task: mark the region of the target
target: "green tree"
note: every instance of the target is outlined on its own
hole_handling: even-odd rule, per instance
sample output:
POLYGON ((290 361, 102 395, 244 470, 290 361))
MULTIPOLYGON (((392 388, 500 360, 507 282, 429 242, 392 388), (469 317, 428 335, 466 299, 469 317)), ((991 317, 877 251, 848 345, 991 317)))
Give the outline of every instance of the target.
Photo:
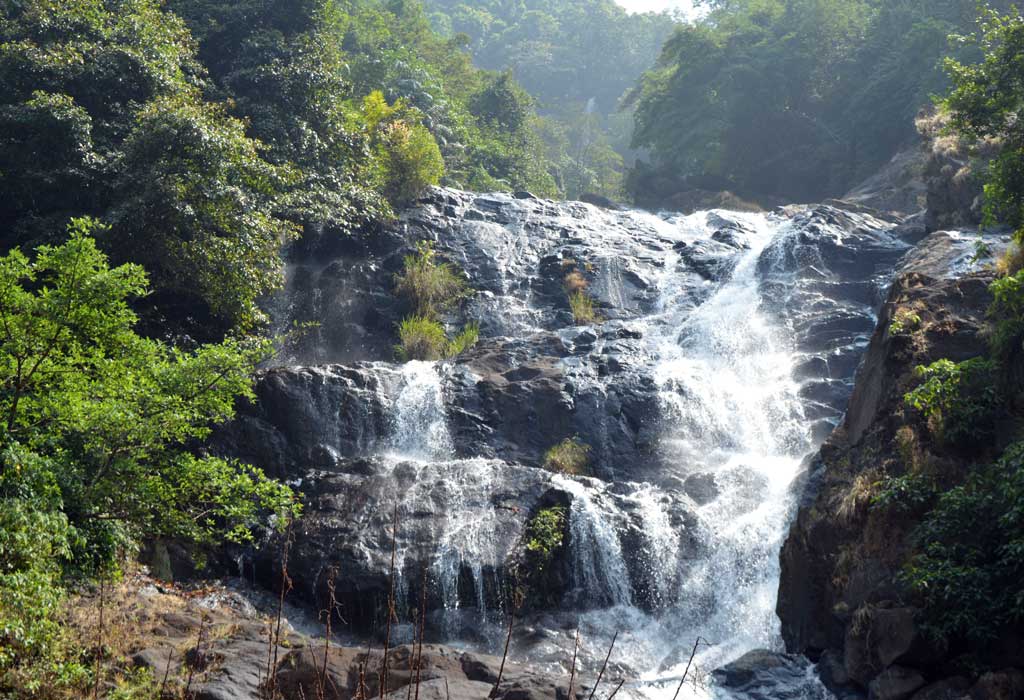
POLYGON ((982 59, 975 63, 963 63, 953 58, 946 59, 946 67, 952 79, 953 89, 943 105, 951 112, 953 127, 963 134, 976 139, 996 139, 1000 144, 1000 153, 991 164, 985 189, 985 210, 988 221, 1007 224, 1016 229, 1017 243, 1024 243, 1024 124, 1020 118, 1024 95, 1024 16, 1015 11, 1002 15, 988 8, 982 16, 979 34, 961 39, 966 43, 976 45, 983 53, 982 59))
MULTIPOLYGON (((0 402, 0 451, 30 452, 46 462, 46 475, 37 479, 58 489, 54 500, 74 531, 76 564, 86 568, 110 565, 119 549, 129 547, 140 536, 171 536, 209 543, 222 536, 243 540, 265 508, 284 513, 291 505, 290 491, 249 467, 214 458, 193 456, 185 446, 208 435, 212 424, 231 418, 237 396, 251 396, 251 371, 268 350, 268 343, 231 340, 185 352, 137 335, 128 301, 147 292, 147 275, 136 264, 111 268, 89 234, 97 229, 96 223, 81 219, 71 223, 68 241, 60 246, 41 246, 32 260, 16 249, 0 260, 0 375, 4 376, 0 402)), ((20 461, 6 459, 0 466, 0 477, 6 488, 24 488, 18 475, 20 461)))
POLYGON ((0 224, 5 232, 5 247, 51 241, 69 216, 89 215, 108 218, 115 227, 102 243, 117 261, 143 261, 152 268, 158 294, 151 301, 161 304, 186 292, 187 313, 201 315, 204 306, 217 321, 208 323, 210 336, 236 325, 246 327, 260 319, 255 300, 275 286, 280 265, 276 250, 292 230, 275 212, 276 195, 294 176, 264 161, 258 144, 247 136, 241 123, 201 98, 201 71, 187 27, 153 0, 28 0, 0 3, 0 187, 12 194, 0 204, 0 224))

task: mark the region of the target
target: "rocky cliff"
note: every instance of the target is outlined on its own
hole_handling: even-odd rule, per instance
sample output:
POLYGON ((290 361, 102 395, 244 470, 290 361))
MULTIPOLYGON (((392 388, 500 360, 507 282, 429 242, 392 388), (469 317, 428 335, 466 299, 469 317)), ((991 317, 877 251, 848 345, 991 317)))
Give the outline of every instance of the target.
MULTIPOLYGON (((787 649, 816 658, 827 681, 840 693, 896 700, 946 697, 999 698, 1019 697, 1024 688, 1019 670, 1024 648, 1010 639, 992 662, 1009 670, 983 676, 973 687, 952 662, 957 650, 945 648, 923 633, 912 597, 902 584, 900 574, 915 549, 911 534, 916 523, 914 515, 874 503, 886 479, 925 472, 946 483, 957 483, 984 455, 959 453, 933 441, 922 419, 906 408, 903 395, 919 383, 914 368, 944 358, 960 361, 986 354, 985 328, 992 272, 976 271, 960 233, 938 231, 922 241, 898 268, 855 384, 845 418, 815 458, 804 497, 781 554, 782 570, 778 609, 787 649)), ((997 250, 1005 239, 991 238, 997 250)))

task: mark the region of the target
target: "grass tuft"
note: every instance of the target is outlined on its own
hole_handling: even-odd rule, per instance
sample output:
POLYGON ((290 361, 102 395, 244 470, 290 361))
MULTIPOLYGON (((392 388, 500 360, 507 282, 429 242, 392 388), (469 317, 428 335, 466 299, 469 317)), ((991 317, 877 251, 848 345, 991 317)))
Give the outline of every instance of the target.
POLYGON ((572 475, 582 475, 587 473, 589 469, 591 447, 576 437, 566 439, 549 449, 546 453, 544 459, 544 467, 549 470, 572 475))

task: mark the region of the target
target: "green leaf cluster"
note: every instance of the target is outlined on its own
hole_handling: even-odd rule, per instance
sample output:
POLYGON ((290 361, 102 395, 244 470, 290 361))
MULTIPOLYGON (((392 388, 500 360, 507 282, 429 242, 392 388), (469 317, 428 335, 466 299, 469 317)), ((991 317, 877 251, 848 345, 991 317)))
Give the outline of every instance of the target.
POLYGON ((981 59, 969 63, 950 56, 944 63, 954 87, 943 103, 951 116, 953 128, 962 135, 976 140, 991 139, 999 143, 999 152, 989 166, 985 188, 985 206, 986 224, 1006 224, 1015 229, 1018 244, 1024 242, 1024 125, 1019 117, 1024 96, 1024 16, 1016 8, 1003 15, 989 6, 983 10, 978 32, 972 35, 958 38, 961 43, 981 53, 981 59))
POLYGON ((925 416, 935 437, 948 445, 960 448, 977 447, 995 436, 996 422, 1005 403, 1003 394, 997 386, 997 364, 989 358, 975 358, 956 364, 946 358, 930 365, 916 367, 916 374, 923 382, 905 395, 905 402, 925 416))
MULTIPOLYGON (((129 264, 111 268, 89 235, 97 226, 88 220, 74 220, 66 244, 40 247, 32 260, 16 249, 0 260, 0 364, 4 378, 0 395, 0 448, 26 450, 49 460, 60 497, 59 507, 81 538, 74 555, 84 568, 105 567, 141 533, 210 542, 220 537, 243 541, 266 508, 283 514, 291 508, 291 492, 251 468, 210 457, 197 457, 185 449, 191 441, 207 437, 213 424, 232 418, 237 396, 251 397, 251 371, 269 353, 267 342, 230 339, 186 352, 134 333, 136 317, 127 302, 147 291, 147 277, 139 266, 129 264)), ((9 482, 13 465, 4 463, 0 473, 9 482)))
POLYGON ((1001 459, 972 473, 965 483, 940 495, 936 504, 914 533, 919 552, 904 573, 905 582, 922 598, 928 632, 941 638, 966 641, 977 650, 994 641, 1004 629, 1024 623, 1024 493, 1024 444, 1018 443, 1009 448, 1001 459))

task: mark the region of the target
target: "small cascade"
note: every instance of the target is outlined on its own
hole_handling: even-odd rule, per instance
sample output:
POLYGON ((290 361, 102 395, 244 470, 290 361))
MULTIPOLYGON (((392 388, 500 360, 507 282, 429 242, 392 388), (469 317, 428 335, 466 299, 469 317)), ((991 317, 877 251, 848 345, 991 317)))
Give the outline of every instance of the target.
POLYGON ((393 433, 388 446, 388 453, 395 458, 422 461, 452 459, 454 451, 445 413, 444 393, 440 367, 435 362, 411 361, 401 366, 401 378, 397 386, 393 407, 393 433))
POLYGON ((631 584, 615 524, 607 515, 612 512, 602 500, 602 493, 585 487, 580 482, 557 475, 553 481, 573 496, 569 522, 573 566, 574 596, 582 607, 628 606, 632 604, 631 584))

